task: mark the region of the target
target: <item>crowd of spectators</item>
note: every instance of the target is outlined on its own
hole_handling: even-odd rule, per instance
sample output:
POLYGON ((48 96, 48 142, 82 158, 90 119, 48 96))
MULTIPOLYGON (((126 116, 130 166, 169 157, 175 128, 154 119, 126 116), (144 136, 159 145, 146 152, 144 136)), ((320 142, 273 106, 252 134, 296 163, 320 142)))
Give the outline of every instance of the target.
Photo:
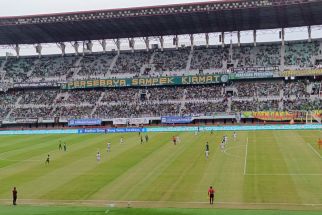
POLYGON ((44 56, 39 59, 39 60, 35 61, 35 66, 34 64, 33 70, 31 74, 32 77, 40 78, 44 78, 45 79, 49 77, 61 77, 68 74, 68 71, 72 68, 73 68, 78 58, 79 57, 73 56, 63 56, 65 57, 59 56, 44 56))
POLYGON ((254 100, 249 100, 235 101, 233 100, 231 104, 231 110, 232 112, 249 111, 257 111, 257 109, 258 101, 254 100))
POLYGON ((258 45, 257 47, 256 60, 255 65, 263 67, 279 66, 281 61, 281 53, 280 55, 281 46, 278 44, 272 44, 268 45, 258 45))
POLYGON ((286 98, 290 98, 288 97, 294 96, 298 98, 305 97, 309 96, 309 93, 307 91, 307 85, 306 81, 304 81, 300 80, 300 81, 287 82, 284 86, 284 97, 286 98))
POLYGON ((182 87, 157 87, 153 88, 149 88, 147 92, 148 92, 148 96, 149 100, 156 101, 164 101, 175 100, 179 100, 183 98, 184 94, 184 88, 182 87))
POLYGON ((243 67, 250 67, 254 66, 254 63, 251 56, 252 54, 253 47, 249 46, 234 47, 233 50, 233 57, 232 59, 237 61, 237 66, 238 68, 243 67))
POLYGON ((107 118, 121 118, 136 117, 153 116, 176 115, 180 114, 179 113, 179 108, 180 110, 179 104, 163 103, 140 102, 131 104, 129 103, 123 102, 122 104, 110 105, 102 105, 98 106, 94 114, 94 117, 107 118))
POLYGON ((19 97, 24 94, 23 93, 22 91, 10 91, 8 92, 4 92, 0 93, 0 106, 5 107, 14 105, 19 97))
POLYGON ((136 99, 140 90, 135 88, 113 88, 105 90, 105 92, 103 97, 101 100, 102 103, 109 103, 113 102, 115 103, 125 101, 130 102, 134 102, 136 99))
POLYGON ((94 104, 97 102, 101 95, 102 91, 100 90, 70 90, 72 91, 68 91, 68 97, 61 101, 61 103, 68 104, 81 104, 83 103, 94 104))
POLYGON ((293 100, 285 100, 283 101, 284 105, 284 110, 288 111, 297 110, 302 110, 306 111, 315 110, 321 110, 322 106, 322 100, 318 99, 313 100, 309 99, 297 99, 293 100))
POLYGON ((202 99, 206 100, 213 99, 218 99, 223 98, 224 88, 225 90, 224 86, 220 85, 197 85, 195 86, 188 86, 184 89, 186 89, 186 100, 191 100, 202 99))
POLYGON ((187 116, 195 116, 202 115, 211 116, 215 114, 216 113, 221 112, 219 113, 227 112, 228 107, 227 102, 228 101, 222 100, 221 101, 211 102, 189 102, 185 103, 185 106, 183 110, 182 111, 182 115, 187 116))
POLYGON ((50 114, 52 110, 52 107, 34 107, 32 108, 17 108, 13 109, 10 115, 10 118, 44 118, 42 119, 52 118, 50 114))
POLYGON ((312 93, 310 94, 315 95, 322 95, 322 82, 313 82, 312 85, 312 93))
POLYGON ((310 110, 321 109, 322 105, 321 98, 317 97, 314 89, 320 86, 320 82, 310 82, 306 80, 286 81, 280 80, 278 81, 239 81, 227 86, 219 84, 205 85, 197 85, 168 87, 120 88, 94 89, 88 90, 84 89, 78 90, 45 89, 13 90, 0 93, 0 117, 4 117, 8 115, 11 109, 10 118, 52 118, 56 116, 64 118, 98 117, 102 118, 125 117, 155 116, 170 115, 211 115, 217 112, 226 112, 230 111, 235 112, 247 111, 310 110))
POLYGON ((22 94, 22 98, 19 102, 19 104, 26 104, 43 105, 48 105, 52 104, 57 95, 57 93, 60 91, 56 90, 31 90, 27 91, 22 94))
POLYGON ((155 71, 157 72, 170 71, 177 71, 186 69, 187 63, 189 56, 190 52, 188 48, 180 48, 177 50, 165 50, 161 52, 161 51, 156 52, 153 61, 154 67, 155 65, 155 71))
POLYGON ((285 65, 289 66, 306 67, 312 67, 314 66, 312 56, 318 56, 320 43, 316 41, 314 41, 310 43, 306 42, 302 42, 290 43, 286 44, 285 49, 285 55, 284 60, 285 58, 285 65))
POLYGON ((2 119, 6 117, 10 110, 10 109, 6 107, 0 106, 0 119, 2 119))
POLYGON ((236 88, 235 96, 238 97, 252 97, 256 96, 259 97, 280 96, 281 91, 285 86, 282 81, 268 81, 270 82, 264 81, 252 81, 248 82, 242 81, 244 82, 236 82, 232 85, 236 88))
POLYGON ((217 47, 213 48, 213 47, 207 49, 207 48, 202 46, 200 47, 196 47, 193 53, 193 55, 191 61, 190 69, 195 70, 196 70, 219 69, 223 67, 223 60, 228 60, 229 50, 228 48, 217 47))
MULTIPOLYGON (((4 60, 3 70, 6 71, 5 79, 17 82, 31 81, 37 78, 43 79, 56 78, 65 79, 70 78, 69 73, 73 73, 73 69, 77 70, 79 76, 84 78, 90 76, 94 78, 113 74, 131 75, 139 75, 142 70, 146 76, 153 75, 159 75, 163 72, 182 72, 186 69, 203 71, 211 69, 215 72, 240 71, 239 69, 248 68, 280 66, 284 61, 284 69, 293 69, 311 67, 316 68, 319 62, 315 62, 321 52, 320 41, 306 42, 308 41, 297 41, 295 42, 286 42, 283 62, 282 59, 282 45, 279 43, 258 43, 256 47, 252 44, 241 44, 241 46, 232 45, 224 47, 218 46, 196 46, 192 52, 189 47, 184 47, 177 49, 154 50, 150 51, 142 50, 137 50, 134 52, 126 51, 122 51, 117 56, 115 51, 104 53, 87 53, 83 56, 66 55, 63 57, 59 55, 44 55, 39 58, 34 56, 17 58, 13 57, 4 58, 0 59, 0 67, 4 60), (191 62, 188 61, 191 52, 191 62), (112 63, 116 56, 115 65, 112 63), (145 69, 143 65, 149 65, 145 69)), ((184 74, 194 73, 196 71, 185 71, 184 74)), ((74 78, 80 78, 75 76, 74 78)))
POLYGON ((13 81, 14 82, 22 82, 28 79, 28 72, 32 69, 33 63, 35 60, 35 58, 27 58, 23 57, 19 58, 10 57, 12 58, 8 58, 5 65, 3 69, 7 72, 6 73, 5 78, 13 81))
POLYGON ((80 71, 78 73, 79 76, 93 76, 106 75, 108 72, 115 55, 114 53, 107 53, 103 54, 98 54, 86 55, 81 59, 79 67, 80 67, 80 71))
POLYGON ((52 115, 56 117, 60 117, 69 119, 80 118, 91 118, 91 113, 94 107, 95 106, 91 105, 89 106, 57 106, 54 110, 52 114, 52 115))
POLYGON ((119 54, 119 55, 115 64, 111 71, 111 73, 115 74, 118 73, 122 73, 139 74, 143 65, 148 64, 151 56, 151 52, 143 51, 138 51, 134 52, 126 52, 119 54))

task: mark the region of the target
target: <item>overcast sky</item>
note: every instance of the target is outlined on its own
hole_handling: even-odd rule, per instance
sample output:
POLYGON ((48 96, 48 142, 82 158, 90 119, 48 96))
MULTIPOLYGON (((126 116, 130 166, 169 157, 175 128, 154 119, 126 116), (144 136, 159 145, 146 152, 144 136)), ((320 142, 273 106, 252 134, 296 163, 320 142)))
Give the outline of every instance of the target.
POLYGON ((0 0, 0 16, 11 16, 26 15, 47 13, 68 12, 75 11, 94 10, 101 9, 122 8, 131 7, 146 6, 161 5, 183 3, 199 2, 203 1, 205 2, 210 0, 0 0))

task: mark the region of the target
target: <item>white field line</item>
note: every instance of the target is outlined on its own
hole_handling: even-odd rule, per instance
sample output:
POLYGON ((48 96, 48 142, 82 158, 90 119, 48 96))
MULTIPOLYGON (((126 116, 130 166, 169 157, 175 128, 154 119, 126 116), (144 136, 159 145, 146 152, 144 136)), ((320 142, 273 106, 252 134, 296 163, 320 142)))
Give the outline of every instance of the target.
POLYGON ((244 164, 244 170, 243 174, 246 175, 247 164, 247 160, 248 148, 248 138, 247 136, 246 148, 244 164))
POLYGON ((321 160, 322 158, 322 157, 319 152, 315 149, 313 148, 315 147, 311 147, 313 146, 309 143, 307 143, 307 144, 316 155, 317 153, 317 155, 321 160))
MULTIPOLYGON (((63 204, 70 205, 76 203, 80 204, 84 204, 89 203, 87 204, 96 203, 106 205, 114 204, 116 207, 116 204, 148 204, 166 204, 164 203, 173 204, 207 204, 208 206, 209 202, 207 201, 202 202, 200 201, 189 201, 185 202, 169 201, 125 201, 103 200, 49 200, 29 199, 18 199, 24 204, 33 204, 32 202, 39 205, 44 204, 63 204)), ((215 200, 215 204, 230 205, 274 205, 295 206, 322 206, 322 203, 297 203, 277 202, 271 202, 273 203, 266 202, 260 203, 262 202, 230 202, 220 201, 216 202, 215 200)), ((1 202, 10 202, 13 200, 9 199, 0 199, 1 202)))
POLYGON ((256 176, 322 176, 322 173, 248 173, 245 175, 256 176))

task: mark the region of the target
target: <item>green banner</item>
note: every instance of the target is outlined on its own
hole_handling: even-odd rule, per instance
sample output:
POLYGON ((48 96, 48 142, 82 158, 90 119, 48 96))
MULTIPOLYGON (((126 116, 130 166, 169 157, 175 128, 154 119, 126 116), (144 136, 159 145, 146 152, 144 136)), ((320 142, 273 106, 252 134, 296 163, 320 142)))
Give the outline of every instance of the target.
POLYGON ((130 78, 110 79, 88 80, 73 81, 62 85, 62 89, 69 89, 90 88, 94 88, 101 87, 108 88, 125 87, 148 86, 152 86, 183 85, 202 84, 223 83, 228 82, 229 76, 225 74, 212 74, 214 75, 190 76, 182 76, 162 77, 140 78, 130 78))
POLYGON ((268 78, 273 78, 274 76, 274 72, 272 71, 266 71, 262 72, 258 71, 260 72, 241 72, 233 73, 229 74, 229 79, 232 80, 247 79, 251 79, 268 78))

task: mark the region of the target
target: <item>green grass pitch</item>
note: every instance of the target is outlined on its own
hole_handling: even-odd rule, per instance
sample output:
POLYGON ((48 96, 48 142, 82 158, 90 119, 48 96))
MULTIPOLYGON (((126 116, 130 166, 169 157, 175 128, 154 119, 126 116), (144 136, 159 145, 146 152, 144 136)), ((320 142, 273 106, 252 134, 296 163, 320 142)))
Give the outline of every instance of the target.
MULTIPOLYGON (((171 214, 194 214, 198 210, 198 214, 222 214, 245 214, 245 212, 231 209, 278 209, 314 211, 322 210, 322 151, 316 145, 318 138, 322 138, 322 131, 310 130, 308 131, 246 131, 237 133, 237 140, 233 141, 232 132, 202 132, 197 135, 188 132, 174 133, 149 133, 149 142, 141 145, 139 133, 123 134, 59 135, 34 135, 0 136, 0 204, 10 205, 12 187, 16 186, 18 190, 18 204, 42 205, 35 207, 17 205, 17 207, 1 206, 0 211, 6 211, 6 214, 19 214, 19 210, 25 213, 29 210, 40 210, 43 215, 47 209, 49 214, 56 214, 52 211, 70 210, 70 214, 100 214, 111 211, 115 214, 171 214), (207 189, 211 185, 216 188, 215 203, 213 209, 208 203, 207 189), (45 205, 93 206, 85 209, 85 212, 73 212, 74 207, 49 207, 45 205), (224 134, 228 135, 228 142, 223 153, 220 149, 219 144, 224 134), (67 152, 58 150, 59 139, 67 143, 67 152), (181 142, 175 146, 171 141, 173 135, 180 135, 181 142), (208 140, 210 147, 209 159, 205 159, 205 144, 208 140), (48 153, 52 159, 49 165, 44 164, 48 153), (111 152, 107 152, 106 142, 111 141, 111 152), (97 151, 101 152, 101 162, 96 161, 97 151), (124 144, 120 144, 121 135, 125 138, 124 144), (185 208, 204 208, 206 209, 183 209, 185 208), (171 207, 177 209, 161 209, 171 207), (128 206, 132 209, 123 208, 128 206)), ((273 214, 277 211, 262 211, 262 214, 273 214)))

